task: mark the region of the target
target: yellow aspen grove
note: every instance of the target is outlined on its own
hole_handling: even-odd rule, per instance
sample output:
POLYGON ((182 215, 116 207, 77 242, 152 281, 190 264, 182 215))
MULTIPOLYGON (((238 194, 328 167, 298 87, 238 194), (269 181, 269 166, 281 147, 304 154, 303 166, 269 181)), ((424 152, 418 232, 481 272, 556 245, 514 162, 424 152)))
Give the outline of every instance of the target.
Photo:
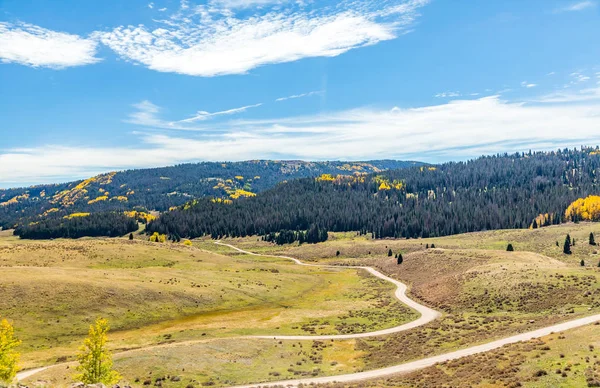
POLYGON ((567 209, 565 215, 567 219, 573 220, 577 220, 600 221, 600 196, 588 196, 586 199, 581 198, 572 203, 567 209))
POLYGON ((20 355, 14 349, 19 346, 21 342, 14 337, 14 327, 5 319, 0 320, 0 383, 11 384, 15 378, 18 370, 18 363, 20 355))
POLYGON ((120 374, 112 369, 113 365, 112 358, 109 352, 106 348, 107 338, 107 333, 109 329, 108 320, 100 318, 90 328, 88 336, 85 340, 83 346, 80 347, 80 353, 76 356, 79 363, 77 367, 78 374, 75 376, 75 380, 88 384, 93 384, 102 383, 108 385, 116 384, 121 378, 120 374))

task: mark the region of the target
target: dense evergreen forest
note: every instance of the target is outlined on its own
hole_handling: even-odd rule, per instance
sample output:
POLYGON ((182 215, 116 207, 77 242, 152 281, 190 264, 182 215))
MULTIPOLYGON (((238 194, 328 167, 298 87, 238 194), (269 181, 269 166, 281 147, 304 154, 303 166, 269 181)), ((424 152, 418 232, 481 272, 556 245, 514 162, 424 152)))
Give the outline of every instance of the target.
POLYGON ((323 174, 352 174, 356 172, 374 172, 411 166, 421 164, 413 162, 381 160, 365 162, 313 162, 291 161, 253 161, 229 163, 205 163, 189 164, 160 168, 133 170, 103 174, 86 180, 54 185, 43 185, 26 188, 0 190, 0 228, 8 229, 47 219, 61 219, 74 213, 93 213, 115 211, 166 211, 173 207, 180 206, 193 199, 207 196, 231 200, 261 192, 274 186, 281 181, 304 177, 313 177, 323 174))
POLYGON ((452 162, 433 167, 426 166, 395 170, 365 176, 308 178, 283 183, 252 198, 242 198, 231 203, 219 203, 206 199, 164 214, 148 224, 147 231, 183 236, 191 238, 209 234, 213 237, 259 235, 275 237, 280 231, 301 231, 309 229, 312 225, 332 231, 358 231, 372 234, 377 238, 391 237, 402 238, 432 237, 493 229, 537 227, 565 221, 565 210, 576 199, 599 193, 600 157, 598 150, 584 149, 580 150, 561 150, 554 152, 489 156, 466 162, 452 162))
POLYGON ((117 237, 138 230, 138 224, 136 220, 121 213, 107 212, 58 219, 54 218, 44 220, 24 226, 16 228, 14 233, 22 238, 31 239, 74 238, 78 238, 87 236, 92 237, 104 236, 111 237, 117 237))

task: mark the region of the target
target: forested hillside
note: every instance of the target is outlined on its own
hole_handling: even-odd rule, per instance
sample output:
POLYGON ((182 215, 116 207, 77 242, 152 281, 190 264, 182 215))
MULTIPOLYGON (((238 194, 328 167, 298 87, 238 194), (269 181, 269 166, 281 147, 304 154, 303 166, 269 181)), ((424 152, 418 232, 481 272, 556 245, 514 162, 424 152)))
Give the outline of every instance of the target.
POLYGON ((414 162, 381 160, 366 162, 313 162, 291 161, 255 161, 228 163, 209 163, 187 164, 170 167, 112 172, 81 181, 54 185, 44 185, 26 188, 0 190, 0 226, 5 229, 51 219, 61 219, 75 213, 98 213, 103 212, 137 210, 141 212, 164 211, 184 204, 196 198, 207 196, 227 201, 254 195, 272 187, 282 181, 305 177, 314 177, 323 174, 340 174, 369 173, 421 164, 414 162))
POLYGON ((215 237, 228 236, 265 235, 282 231, 308 230, 312 225, 332 231, 360 231, 364 233, 373 233, 375 237, 400 237, 405 238, 430 237, 494 229, 536 227, 566 221, 565 211, 576 199, 599 193, 600 157, 596 149, 554 151, 553 152, 490 156, 467 162, 448 163, 433 167, 416 167, 363 176, 343 177, 324 176, 287 182, 254 197, 226 203, 203 200, 167 213, 149 223, 147 231, 189 237, 208 235, 215 237))

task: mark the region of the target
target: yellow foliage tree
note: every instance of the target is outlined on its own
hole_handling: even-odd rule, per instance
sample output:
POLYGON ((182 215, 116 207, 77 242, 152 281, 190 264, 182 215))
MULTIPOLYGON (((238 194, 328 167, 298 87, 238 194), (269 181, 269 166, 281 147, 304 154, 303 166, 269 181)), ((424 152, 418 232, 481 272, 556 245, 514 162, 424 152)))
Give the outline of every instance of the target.
POLYGON ((600 221, 600 196, 589 196, 585 199, 581 198, 572 203, 567 209, 565 215, 567 219, 574 220, 600 221))
POLYGON ((167 236, 163 234, 159 234, 158 232, 154 232, 154 234, 150 236, 149 241, 154 242, 163 243, 167 242, 166 241, 167 236))
POLYGON ((5 319, 0 320, 0 382, 11 384, 15 378, 18 368, 19 355, 15 350, 16 347, 20 345, 21 342, 14 337, 14 327, 5 319))
POLYGON ((77 368, 78 373, 75 377, 76 380, 88 384, 93 384, 102 383, 108 385, 116 384, 121 378, 120 374, 112 369, 113 365, 112 358, 109 352, 106 348, 107 340, 107 333, 109 329, 108 320, 99 318, 94 325, 90 325, 89 333, 83 344, 77 357, 79 364, 77 368))
POLYGON ((193 245, 191 241, 189 240, 184 240, 183 244, 186 246, 191 246, 193 245))

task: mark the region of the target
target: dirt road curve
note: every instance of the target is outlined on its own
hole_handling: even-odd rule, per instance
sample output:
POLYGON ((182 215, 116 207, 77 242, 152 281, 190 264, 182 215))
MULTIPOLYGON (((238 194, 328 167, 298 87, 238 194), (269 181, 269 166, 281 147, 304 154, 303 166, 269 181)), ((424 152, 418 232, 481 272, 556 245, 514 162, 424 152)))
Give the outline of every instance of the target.
POLYGON ((275 385, 289 387, 295 387, 301 384, 333 383, 334 382, 349 382, 387 377, 396 374, 406 373, 416 371, 439 363, 493 350, 506 345, 529 340, 545 336, 550 334, 583 326, 597 322, 600 322, 600 314, 583 318, 567 322, 525 333, 520 334, 485 344, 471 347, 453 352, 381 369, 357 373, 326 377, 293 380, 231 387, 234 388, 243 388, 270 387, 275 385))
MULTIPOLYGON (((333 335, 291 335, 261 336, 253 336, 253 338, 261 338, 285 340, 313 340, 350 339, 371 337, 391 334, 415 328, 426 324, 440 317, 440 313, 428 307, 422 305, 412 300, 406 295, 407 287, 406 285, 396 280, 386 276, 371 267, 353 266, 329 266, 305 263, 295 258, 285 256, 263 255, 259 255, 261 256, 282 258, 294 261, 298 265, 319 267, 322 268, 346 268, 363 269, 369 272, 374 276, 380 278, 396 285, 395 297, 400 301, 421 314, 420 318, 411 322, 398 326, 377 331, 357 334, 333 335)), ((259 254, 246 251, 229 244, 225 244, 217 241, 216 244, 229 247, 240 252, 251 255, 258 256, 259 254)))

